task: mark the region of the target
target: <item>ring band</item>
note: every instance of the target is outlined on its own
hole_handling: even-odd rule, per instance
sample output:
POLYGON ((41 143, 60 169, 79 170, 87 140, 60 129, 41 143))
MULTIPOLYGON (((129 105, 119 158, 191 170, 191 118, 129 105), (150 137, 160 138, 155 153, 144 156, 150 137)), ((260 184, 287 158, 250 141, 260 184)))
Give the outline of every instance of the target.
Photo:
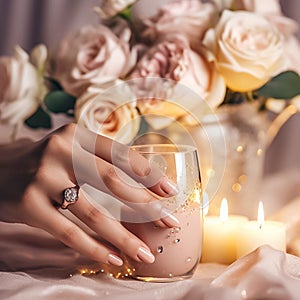
POLYGON ((79 186, 75 185, 77 186, 66 188, 63 192, 63 202, 61 206, 62 209, 67 209, 67 207, 71 204, 75 204, 79 197, 79 186))

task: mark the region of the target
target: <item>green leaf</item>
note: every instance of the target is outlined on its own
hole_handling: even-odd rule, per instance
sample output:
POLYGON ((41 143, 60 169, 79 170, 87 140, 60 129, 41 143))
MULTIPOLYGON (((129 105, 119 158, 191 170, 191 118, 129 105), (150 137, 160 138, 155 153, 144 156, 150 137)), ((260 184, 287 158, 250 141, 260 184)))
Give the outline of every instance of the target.
POLYGON ((25 121, 25 123, 28 127, 36 129, 39 128, 43 128, 50 129, 52 126, 51 118, 48 113, 46 113, 40 106, 35 113, 25 121))
POLYGON ((127 21, 130 21, 131 17, 131 6, 127 6, 129 7, 126 7, 123 11, 118 14, 119 16, 127 21))
POLYGON ((290 99, 300 94, 300 79, 299 75, 295 72, 291 71, 285 71, 287 72, 283 72, 278 75, 274 77, 267 83, 262 87, 256 91, 260 97, 261 96, 262 96, 280 99, 290 99))
POLYGON ((64 113, 70 116, 74 115, 73 114, 76 98, 62 91, 59 90, 51 92, 45 96, 44 102, 48 110, 54 113, 64 113))

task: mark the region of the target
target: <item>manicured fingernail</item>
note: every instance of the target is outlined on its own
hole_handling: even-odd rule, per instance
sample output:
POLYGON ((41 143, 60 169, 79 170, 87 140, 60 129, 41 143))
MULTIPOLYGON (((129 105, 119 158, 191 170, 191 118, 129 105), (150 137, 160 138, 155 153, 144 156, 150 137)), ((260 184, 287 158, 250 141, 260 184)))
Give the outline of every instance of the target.
POLYGON ((113 254, 109 254, 107 260, 110 264, 117 266, 122 266, 123 264, 123 260, 117 256, 113 254))
POLYGON ((167 179, 163 181, 162 186, 161 186, 164 191, 165 192, 170 195, 175 195, 179 193, 179 191, 178 187, 175 183, 168 179, 167 179))
POLYGON ((178 227, 180 223, 179 221, 168 209, 164 208, 161 211, 161 217, 164 223, 169 226, 172 227, 178 227))
POLYGON ((138 254, 137 254, 139 258, 143 261, 147 263, 153 263, 155 260, 155 258, 151 252, 145 248, 141 247, 138 250, 138 254))

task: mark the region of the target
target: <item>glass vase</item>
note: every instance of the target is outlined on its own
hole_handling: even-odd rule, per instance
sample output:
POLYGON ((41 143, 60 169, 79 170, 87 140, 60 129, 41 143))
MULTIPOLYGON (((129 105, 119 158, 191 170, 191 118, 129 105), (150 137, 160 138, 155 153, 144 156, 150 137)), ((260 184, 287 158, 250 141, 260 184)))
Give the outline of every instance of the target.
POLYGON ((138 142, 142 143, 146 141, 154 143, 180 143, 197 147, 199 153, 200 167, 202 178, 202 185, 204 193, 204 200, 209 203, 204 205, 204 209, 208 210, 208 214, 219 215, 221 202, 223 198, 227 198, 230 214, 241 214, 251 218, 256 218, 259 199, 259 189, 261 184, 263 173, 266 148, 280 127, 276 124, 275 128, 265 113, 258 112, 257 107, 244 102, 244 104, 228 105, 223 106, 214 111, 207 110, 204 114, 195 113, 192 119, 174 122, 167 127, 159 131, 148 128, 146 136, 142 136, 138 142), (269 129, 273 127, 271 135, 269 129))
POLYGON ((267 132, 268 123, 264 115, 259 113, 255 108, 247 104, 240 104, 238 105, 228 105, 217 109, 215 114, 207 115, 201 119, 200 125, 192 128, 190 131, 197 145, 200 156, 200 165, 203 181, 203 188, 207 195, 209 201, 208 214, 219 215, 220 205, 223 198, 227 199, 230 214, 241 214, 252 218, 256 218, 259 199, 258 194, 263 174, 265 151, 268 143, 267 132), (216 146, 212 147, 212 139, 216 146))

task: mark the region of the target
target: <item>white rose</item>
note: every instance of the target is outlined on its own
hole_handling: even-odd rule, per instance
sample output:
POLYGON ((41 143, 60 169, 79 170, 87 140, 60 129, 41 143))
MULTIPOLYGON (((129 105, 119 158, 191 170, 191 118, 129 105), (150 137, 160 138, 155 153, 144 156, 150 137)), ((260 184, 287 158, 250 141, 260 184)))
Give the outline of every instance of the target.
POLYGON ((48 51, 45 45, 41 44, 33 48, 30 54, 30 58, 32 63, 35 67, 37 71, 38 77, 38 81, 39 89, 38 98, 41 102, 47 94, 49 90, 49 89, 45 82, 45 77, 48 77, 48 70, 47 70, 49 66, 48 63, 48 51))
POLYGON ((104 0, 106 1, 101 1, 100 7, 94 7, 94 11, 96 11, 102 19, 108 19, 116 15, 121 12, 129 6, 136 2, 136 0, 104 0))
POLYGON ((240 11, 232 12, 224 10, 219 22, 214 30, 210 30, 206 35, 205 40, 206 45, 211 49, 215 56, 217 61, 217 68, 223 76, 228 87, 235 91, 244 92, 254 90, 260 87, 264 84, 273 76, 282 71, 283 65, 283 38, 279 31, 266 19, 263 16, 249 12, 240 11))
POLYGON ((42 73, 43 74, 45 73, 46 65, 48 57, 48 52, 46 46, 42 44, 40 44, 33 48, 31 52, 31 60, 34 66, 37 68, 38 72, 42 73))
POLYGON ((39 79, 36 68, 30 63, 28 54, 23 50, 17 46, 12 57, 8 57, 4 56, 0 58, 0 122, 6 124, 14 124, 12 125, 20 124, 34 113, 37 109, 39 105, 39 94, 40 90, 39 85, 39 79))
POLYGON ((126 144, 131 142, 133 138, 137 135, 140 125, 140 117, 136 107, 136 102, 134 97, 126 83, 119 80, 114 83, 109 83, 105 86, 90 86, 84 94, 76 101, 75 110, 75 118, 78 124, 83 126, 96 133, 104 135, 126 144))
POLYGON ((78 31, 66 37, 61 43, 57 53, 54 59, 55 64, 55 68, 53 76, 62 86, 67 93, 75 96, 79 96, 91 85, 97 85, 112 81, 125 75, 132 64, 131 57, 130 47, 128 43, 131 35, 128 28, 125 28, 120 37, 116 36, 108 27, 101 25, 96 26, 87 26, 83 27, 78 31))

